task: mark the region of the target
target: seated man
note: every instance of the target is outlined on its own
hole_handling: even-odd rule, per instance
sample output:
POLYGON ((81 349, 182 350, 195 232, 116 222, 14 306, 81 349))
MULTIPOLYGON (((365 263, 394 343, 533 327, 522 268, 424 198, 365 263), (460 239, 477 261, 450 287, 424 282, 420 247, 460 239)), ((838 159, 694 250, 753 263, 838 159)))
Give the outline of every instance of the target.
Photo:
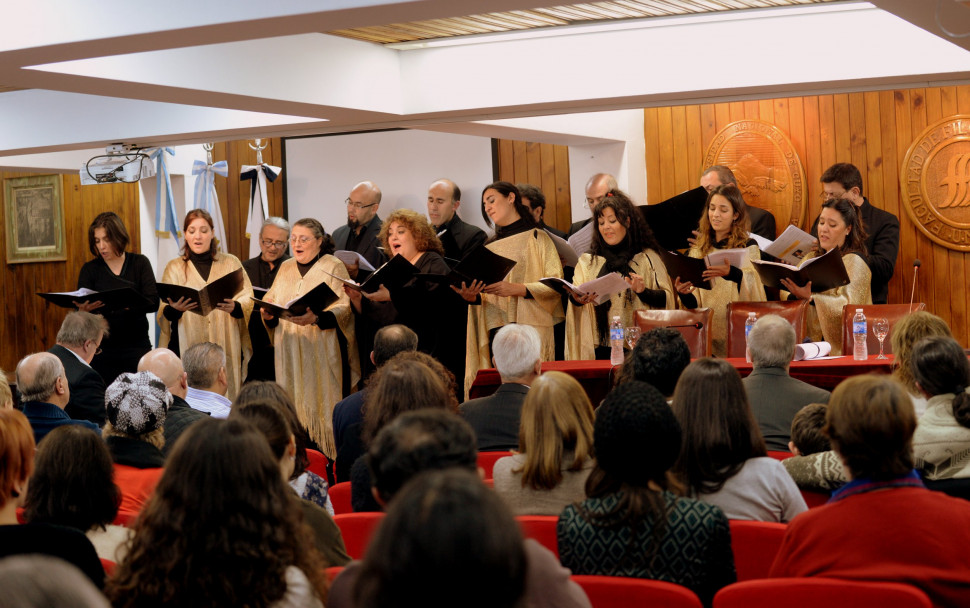
POLYGON ((912 440, 917 421, 910 397, 900 383, 887 376, 865 375, 848 378, 834 390, 826 417, 826 430, 833 447, 845 465, 851 481, 833 494, 829 503, 802 514, 791 522, 770 572, 771 577, 819 576, 852 580, 888 581, 913 585, 926 593, 934 606, 945 608, 966 607, 970 580, 970 506, 969 502, 926 489, 913 467, 912 440))
POLYGON ((642 335, 630 354, 621 367, 619 374, 618 384, 634 381, 641 381, 652 385, 670 402, 677 383, 683 371, 690 363, 691 357, 689 347, 681 333, 671 328, 654 328, 642 335))
POLYGON ((100 351, 100 345, 104 337, 108 336, 108 323, 102 316, 80 311, 68 313, 63 322, 56 337, 56 344, 47 351, 59 358, 64 367, 70 389, 70 401, 65 408, 67 415, 74 419, 88 420, 100 426, 105 424, 105 383, 101 376, 90 364, 95 355, 100 351))
POLYGON ((66 424, 77 424, 93 430, 100 435, 101 429, 95 423, 85 420, 72 420, 64 410, 70 400, 70 389, 64 368, 59 358, 50 353, 42 352, 29 355, 19 362, 16 369, 17 386, 21 396, 22 410, 29 421, 34 432, 35 442, 39 443, 49 432, 58 426, 66 424))
POLYGON ((801 490, 829 493, 848 481, 841 461, 831 448, 829 439, 824 430, 827 406, 823 404, 809 404, 802 408, 795 416, 792 422, 789 450, 795 455, 781 462, 801 490))
POLYGON ((185 400, 192 408, 208 414, 214 418, 227 418, 231 408, 231 401, 226 397, 228 386, 225 350, 220 346, 210 342, 203 342, 193 346, 184 352, 182 360, 187 377, 188 387, 186 393, 185 400))
POLYGON ((764 437, 767 450, 787 451, 790 438, 790 431, 793 417, 802 407, 810 403, 828 403, 829 392, 789 376, 789 368, 795 352, 796 341, 794 329, 789 322, 779 316, 769 314, 761 317, 751 330, 748 339, 748 349, 754 370, 743 381, 752 410, 764 437))
POLYGON ((165 441, 162 451, 166 455, 170 452, 176 441, 187 428, 199 420, 207 418, 207 414, 190 406, 185 400, 188 391, 187 376, 180 359, 170 350, 166 348, 157 348, 144 355, 138 363, 137 372, 149 371, 156 375, 165 384, 173 399, 172 403, 168 410, 164 424, 164 437, 165 441))

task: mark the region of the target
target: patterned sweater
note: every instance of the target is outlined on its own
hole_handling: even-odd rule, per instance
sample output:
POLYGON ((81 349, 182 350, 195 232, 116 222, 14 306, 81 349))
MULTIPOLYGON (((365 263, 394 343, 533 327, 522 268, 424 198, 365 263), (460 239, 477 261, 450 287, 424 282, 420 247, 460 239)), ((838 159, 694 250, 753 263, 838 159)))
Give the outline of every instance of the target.
POLYGON ((914 466, 921 471, 925 479, 936 480, 956 478, 970 478, 970 428, 964 427, 954 419, 952 404, 954 394, 950 393, 933 396, 928 400, 925 413, 919 420, 913 438, 914 466))

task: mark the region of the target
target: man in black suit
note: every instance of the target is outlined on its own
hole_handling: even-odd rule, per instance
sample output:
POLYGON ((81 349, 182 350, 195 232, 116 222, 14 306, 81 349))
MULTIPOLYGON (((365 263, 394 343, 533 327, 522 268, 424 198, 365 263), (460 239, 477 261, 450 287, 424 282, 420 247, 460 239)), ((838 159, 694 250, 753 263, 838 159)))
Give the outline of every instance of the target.
POLYGON ((517 449, 522 406, 531 384, 541 373, 541 341, 535 329, 530 326, 517 324, 508 324, 498 331, 492 344, 493 362, 499 373, 502 383, 493 395, 467 401, 460 407, 460 413, 476 432, 479 451, 499 451, 517 449))
MULTIPOLYGON (((377 237, 383 222, 377 215, 382 195, 381 190, 373 182, 365 181, 355 185, 346 201, 348 223, 334 230, 333 237, 337 250, 345 250, 357 252, 372 265, 377 268, 388 259, 379 248, 380 243, 377 237)), ((351 277, 356 279, 359 265, 347 265, 351 277)))
MULTIPOLYGON (((749 204, 748 209, 750 221, 750 232, 771 240, 777 238, 775 218, 770 212, 749 204)), ((714 165, 704 170, 699 183, 708 193, 718 186, 728 184, 738 185, 735 175, 731 169, 722 165, 714 165)))
MULTIPOLYGON (((429 186, 427 201, 428 217, 444 248, 446 258, 459 261, 470 251, 486 241, 487 235, 483 230, 460 219, 457 212, 461 202, 461 191, 455 183, 447 179, 441 179, 436 181, 429 186)), ((454 266, 454 261, 449 263, 454 266)))
POLYGON ((539 229, 545 230, 561 238, 566 239, 568 234, 553 227, 546 225, 544 221, 544 212, 546 208, 546 201, 545 196, 541 189, 534 185, 525 183, 516 185, 522 197, 522 202, 530 209, 539 229))
MULTIPOLYGON (((837 198, 843 198, 853 203, 860 215, 867 235, 866 244, 867 263, 872 273, 871 284, 872 299, 874 304, 888 304, 888 284, 893 275, 899 248, 899 234, 900 226, 898 218, 891 213, 873 206, 863 195, 863 188, 861 174, 857 167, 849 163, 838 163, 828 168, 822 175, 820 180, 823 186, 822 198, 826 200, 837 198)), ((817 237, 818 216, 811 225, 811 235, 817 237)))
POLYGON ((148 371, 156 375, 164 384, 173 397, 173 401, 167 412, 163 428, 165 443, 162 449, 163 454, 167 455, 181 434, 190 426, 196 422, 209 417, 207 413, 192 408, 185 400, 188 388, 187 375, 180 359, 173 352, 166 348, 157 348, 144 355, 140 360, 137 367, 138 372, 148 371))
POLYGON ((106 417, 105 400, 105 384, 101 376, 90 365, 91 360, 99 352, 102 340, 108 333, 108 324, 102 316, 76 310, 66 316, 56 336, 56 344, 47 351, 59 358, 63 365, 70 390, 70 399, 64 410, 70 418, 78 420, 87 420, 100 426, 104 425, 106 417))
MULTIPOLYGON (((592 176, 587 183, 585 188, 586 202, 590 210, 591 217, 597 206, 610 190, 619 190, 615 177, 609 174, 599 173, 592 176)), ((586 226, 592 221, 592 217, 586 219, 572 224, 568 232, 568 236, 571 236, 586 226)))
MULTIPOLYGON (((270 289, 281 264, 290 257, 287 253, 288 242, 290 231, 289 223, 281 217, 270 217, 264 221, 259 234, 260 255, 241 262, 254 288, 270 289)), ((252 345, 252 355, 249 362, 246 381, 259 380, 275 381, 275 351, 259 313, 250 315, 249 328, 250 338, 252 345)), ((257 292, 256 297, 262 298, 262 294, 257 292)))

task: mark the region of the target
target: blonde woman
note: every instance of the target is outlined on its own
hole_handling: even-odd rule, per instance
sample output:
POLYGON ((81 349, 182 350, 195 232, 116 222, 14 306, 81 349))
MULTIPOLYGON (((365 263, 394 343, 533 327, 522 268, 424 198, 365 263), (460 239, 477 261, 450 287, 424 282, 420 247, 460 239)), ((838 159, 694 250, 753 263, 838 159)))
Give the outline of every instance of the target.
POLYGON ((593 465, 593 408, 584 390, 577 380, 563 372, 546 372, 533 383, 523 405, 519 438, 519 453, 498 460, 493 468, 494 487, 517 515, 558 515, 566 505, 582 500, 585 496, 585 484, 593 465))
POLYGON ((890 339, 894 361, 894 367, 893 376, 902 383, 910 395, 918 418, 922 417, 927 407, 927 400, 916 383, 910 362, 915 344, 925 337, 953 337, 951 330, 943 319, 926 311, 916 311, 908 314, 894 324, 890 335, 890 339))

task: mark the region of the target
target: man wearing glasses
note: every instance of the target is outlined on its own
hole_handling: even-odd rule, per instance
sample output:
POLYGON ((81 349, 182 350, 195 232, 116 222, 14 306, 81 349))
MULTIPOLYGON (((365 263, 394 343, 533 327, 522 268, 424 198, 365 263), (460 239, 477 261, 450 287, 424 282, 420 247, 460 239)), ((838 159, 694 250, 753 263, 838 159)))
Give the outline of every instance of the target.
MULTIPOLYGON (((260 255, 243 262, 242 265, 256 291, 256 297, 261 297, 266 292, 259 292, 258 289, 268 290, 272 285, 281 264, 290 257, 286 251, 290 232, 290 227, 287 221, 279 217, 269 217, 263 223, 259 234, 260 255)), ((248 365, 247 380, 260 380, 275 381, 274 348, 259 314, 251 314, 249 324, 249 330, 253 352, 248 365)))
MULTIPOLYGON (((372 265, 376 268, 383 264, 387 259, 380 249, 377 237, 383 223, 377 215, 381 199, 381 191, 373 182, 365 181, 356 185, 345 202, 348 220, 347 224, 336 229, 333 233, 336 249, 357 252, 372 265)), ((357 279, 358 265, 348 265, 348 271, 351 277, 357 279)))
POLYGON ((102 316, 80 311, 68 313, 63 322, 56 337, 56 344, 47 351, 56 356, 62 363, 70 392, 69 400, 64 408, 66 414, 73 420, 87 420, 100 427, 104 425, 106 417, 105 396, 105 383, 99 373, 90 366, 91 361, 100 351, 101 342, 108 332, 108 323, 102 316))
MULTIPOLYGON (((873 206, 863 195, 862 177, 858 168, 849 163, 837 163, 828 168, 820 178, 823 188, 821 195, 823 200, 835 198, 844 198, 855 205, 867 233, 866 245, 868 265, 872 273, 871 284, 872 299, 874 304, 886 304, 888 300, 888 284, 893 275, 899 247, 899 234, 900 226, 898 218, 891 213, 873 206)), ((817 238, 818 216, 811 225, 811 235, 817 238)))

